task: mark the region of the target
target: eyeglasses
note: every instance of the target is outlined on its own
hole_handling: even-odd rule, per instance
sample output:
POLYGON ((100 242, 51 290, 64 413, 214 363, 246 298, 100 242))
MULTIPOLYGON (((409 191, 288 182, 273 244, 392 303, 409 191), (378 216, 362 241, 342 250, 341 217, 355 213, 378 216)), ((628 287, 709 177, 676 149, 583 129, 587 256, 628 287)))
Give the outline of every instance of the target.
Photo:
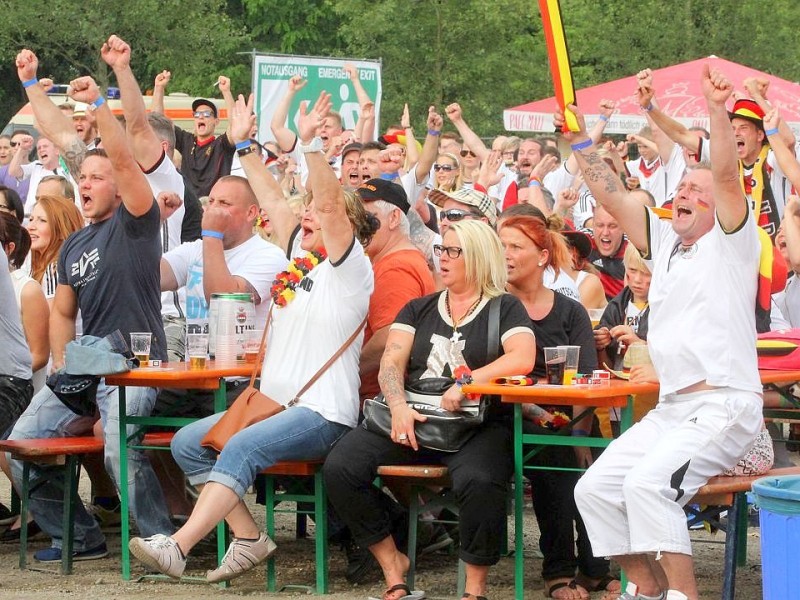
POLYGON ((479 218, 483 216, 481 215, 470 211, 466 211, 458 209, 450 209, 448 210, 443 210, 439 212, 439 216, 440 220, 446 219, 451 222, 457 222, 465 218, 479 218))
POLYGON ((435 164, 434 163, 433 168, 435 172, 443 171, 445 172, 449 172, 453 171, 457 169, 457 167, 453 165, 443 164, 435 164))
POLYGON ((211 118, 215 115, 212 111, 208 110, 206 111, 198 111, 193 113, 194 118, 211 118))
POLYGON ((15 147, 21 144, 18 142, 11 141, 10 144, 11 147, 15 147))
POLYGON ((468 157, 466 156, 474 157, 478 157, 475 153, 470 150, 461 150, 460 152, 460 156, 463 157, 468 157))
POLYGON ((444 252, 451 259, 456 259, 460 257, 463 251, 463 249, 459 247, 451 246, 446 246, 435 244, 433 247, 433 252, 437 257, 441 257, 444 252))

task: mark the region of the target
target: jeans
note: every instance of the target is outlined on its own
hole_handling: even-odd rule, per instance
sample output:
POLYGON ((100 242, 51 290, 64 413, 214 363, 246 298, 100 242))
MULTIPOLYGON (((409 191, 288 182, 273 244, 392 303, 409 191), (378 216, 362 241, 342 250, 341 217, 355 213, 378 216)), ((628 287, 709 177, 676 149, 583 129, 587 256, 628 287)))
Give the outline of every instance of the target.
POLYGON ((240 431, 229 440, 219 455, 212 449, 201 446, 200 442, 207 432, 225 413, 216 414, 191 424, 178 431, 171 444, 172 454, 192 485, 216 482, 224 485, 243 497, 259 472, 282 460, 312 460, 324 458, 333 446, 350 428, 342 424, 329 421, 313 410, 300 406, 294 406, 240 431))
MULTIPOLYGON (((66 407, 49 388, 44 388, 32 400, 26 411, 21 415, 11 433, 9 439, 27 439, 91 435, 94 418, 79 416, 66 407)), ((143 451, 129 450, 128 486, 131 512, 142 535, 146 537, 154 534, 174 531, 169 516, 161 487, 143 451)), ((30 505, 31 513, 43 531, 52 537, 54 547, 60 547, 62 534, 63 493, 60 486, 63 482, 63 469, 58 469, 57 473, 42 467, 31 465, 31 484, 36 485, 43 481, 32 495, 30 505)), ((102 379, 97 391, 97 402, 103 427, 105 446, 105 468, 120 490, 119 474, 120 456, 119 436, 118 387, 107 386, 102 379)), ((75 551, 85 551, 96 547, 104 541, 104 536, 95 520, 79 502, 75 508, 75 551)), ((129 387, 125 390, 128 416, 149 416, 155 401, 156 392, 154 388, 129 387)), ((22 477, 22 462, 10 459, 14 483, 21 489, 22 477)), ((136 426, 128 426, 128 436, 136 431, 136 426)))

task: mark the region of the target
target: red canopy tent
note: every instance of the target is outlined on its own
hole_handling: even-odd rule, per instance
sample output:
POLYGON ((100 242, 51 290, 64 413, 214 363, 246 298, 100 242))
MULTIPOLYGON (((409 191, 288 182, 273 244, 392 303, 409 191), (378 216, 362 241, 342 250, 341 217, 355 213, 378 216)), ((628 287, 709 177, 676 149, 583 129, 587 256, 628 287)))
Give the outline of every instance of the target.
MULTIPOLYGON (((800 85, 715 56, 710 57, 655 70, 653 76, 657 102, 664 112, 687 126, 698 126, 709 128, 705 102, 700 86, 701 66, 706 63, 720 70, 733 81, 737 90, 744 91, 743 82, 747 77, 760 77, 768 79, 770 84, 767 96, 770 102, 779 109, 782 117, 800 138, 800 85)), ((636 132, 647 123, 636 98, 637 81, 634 75, 576 91, 578 105, 584 113, 589 127, 598 119, 597 108, 601 99, 615 100, 619 107, 606 126, 606 132, 623 134, 636 132)), ((555 97, 551 97, 504 110, 504 126, 507 131, 553 132, 552 115, 556 107, 555 97)))

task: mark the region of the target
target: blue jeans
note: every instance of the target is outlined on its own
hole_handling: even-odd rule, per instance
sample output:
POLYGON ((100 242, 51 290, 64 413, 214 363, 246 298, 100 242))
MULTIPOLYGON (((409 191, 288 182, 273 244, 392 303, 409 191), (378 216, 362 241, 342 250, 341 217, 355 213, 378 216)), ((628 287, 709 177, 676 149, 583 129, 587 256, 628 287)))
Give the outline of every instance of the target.
POLYGON ((200 445, 202 438, 224 413, 218 413, 191 424, 178 431, 171 444, 172 454, 192 485, 198 485, 213 481, 225 485, 242 498, 260 471, 282 460, 311 460, 324 458, 332 447, 350 428, 344 425, 329 421, 313 410, 299 406, 295 406, 250 426, 231 437, 219 455, 214 450, 200 445))
MULTIPOLYGON (((93 417, 80 417, 63 404, 49 388, 45 387, 35 396, 12 430, 9 439, 27 439, 92 435, 93 417)), ((162 490, 149 462, 142 451, 129 450, 128 486, 131 512, 143 537, 173 531, 162 490)), ((54 547, 61 547, 63 504, 63 494, 59 484, 64 482, 61 469, 56 476, 49 470, 31 465, 31 482, 38 485, 40 481, 44 481, 31 496, 30 510, 37 523, 52 538, 54 547)), ((97 402, 103 427, 105 446, 105 468, 120 490, 119 471, 120 460, 118 387, 108 386, 101 380, 97 393, 97 402)), ((75 512, 74 549, 80 551, 92 549, 102 543, 105 539, 95 519, 87 513, 81 502, 77 504, 75 512)), ((127 415, 148 416, 155 402, 156 392, 155 388, 127 387, 126 392, 127 415)), ((22 480, 22 462, 10 459, 13 480, 20 489, 22 480)), ((136 431, 136 426, 128 426, 128 436, 136 431)))

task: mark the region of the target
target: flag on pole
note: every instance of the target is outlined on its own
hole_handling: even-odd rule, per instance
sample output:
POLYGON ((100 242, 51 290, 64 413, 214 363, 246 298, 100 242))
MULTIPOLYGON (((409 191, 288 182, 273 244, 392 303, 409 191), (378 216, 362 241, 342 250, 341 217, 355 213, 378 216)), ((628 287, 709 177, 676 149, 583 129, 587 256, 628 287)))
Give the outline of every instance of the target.
POLYGON ((576 100, 567 44, 561 14, 559 0, 539 0, 539 4, 542 20, 550 66, 557 101, 565 116, 565 123, 561 130, 566 131, 579 131, 577 120, 573 112, 567 109, 567 105, 575 104, 576 100))

